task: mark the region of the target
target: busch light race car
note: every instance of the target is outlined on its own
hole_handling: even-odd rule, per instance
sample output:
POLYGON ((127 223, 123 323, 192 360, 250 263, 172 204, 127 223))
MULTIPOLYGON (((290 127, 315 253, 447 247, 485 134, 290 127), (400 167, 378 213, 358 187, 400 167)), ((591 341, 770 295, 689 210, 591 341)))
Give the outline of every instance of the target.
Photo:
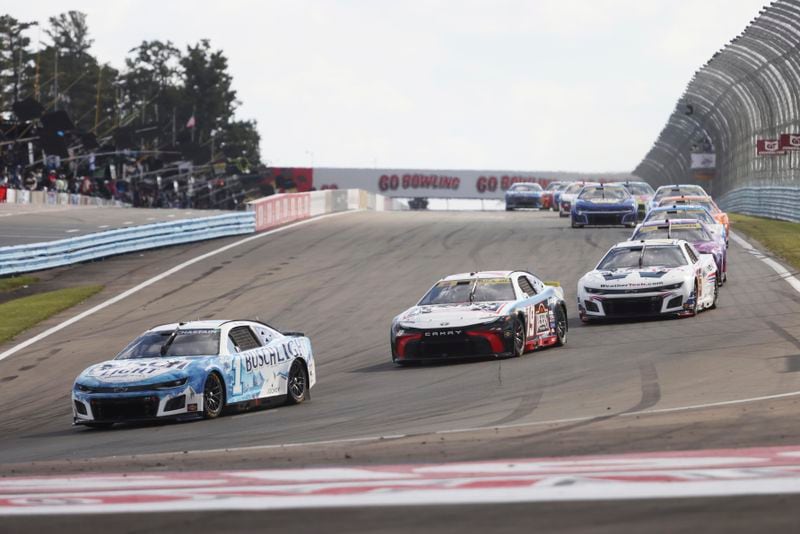
POLYGON ((316 380, 315 365, 309 338, 297 333, 282 333, 261 322, 246 320, 229 321, 206 320, 158 326, 147 331, 133 341, 113 359, 89 367, 78 376, 73 386, 72 399, 74 423, 94 427, 109 427, 115 423, 160 419, 217 418, 226 406, 256 404, 264 399, 284 397, 288 404, 300 403, 307 399, 316 380))
POLYGON ((566 341, 568 326, 563 290, 560 286, 546 284, 529 272, 521 271, 491 271, 451 275, 437 282, 416 305, 397 316, 392 322, 390 337, 393 362, 400 365, 415 361, 495 357, 518 357, 528 350, 554 345, 563 345, 566 341))
POLYGON ((702 310, 716 307, 718 294, 717 269, 713 256, 699 253, 690 243, 682 240, 661 239, 659 240, 629 241, 620 243, 611 248, 593 271, 589 272, 580 279, 577 287, 579 316, 583 322, 598 319, 623 318, 636 318, 650 316, 693 316, 702 310))
POLYGON ((505 202, 507 212, 517 208, 541 208, 543 191, 542 187, 537 183, 532 183, 520 182, 512 185, 505 193, 505 202))
POLYGON ((626 188, 620 185, 598 185, 586 185, 580 192, 571 207, 571 227, 576 228, 585 226, 620 225, 631 227, 635 226, 637 219, 637 207, 636 202, 626 188))
POLYGON ((705 224, 695 219, 680 219, 676 218, 663 221, 651 221, 638 226, 629 240, 634 241, 660 239, 680 239, 690 242, 702 254, 711 254, 714 258, 717 267, 719 284, 723 285, 727 279, 727 247, 723 239, 717 238, 705 224))

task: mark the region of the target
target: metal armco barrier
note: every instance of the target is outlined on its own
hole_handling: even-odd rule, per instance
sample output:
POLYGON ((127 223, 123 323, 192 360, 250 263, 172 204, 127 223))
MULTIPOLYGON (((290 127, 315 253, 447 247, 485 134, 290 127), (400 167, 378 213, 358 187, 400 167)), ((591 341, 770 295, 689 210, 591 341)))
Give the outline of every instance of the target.
POLYGON ((774 187, 746 187, 733 190, 723 195, 718 202, 721 208, 728 211, 777 219, 795 222, 800 222, 800 188, 774 187))
POLYGON ((79 237, 43 243, 11 246, 0 248, 0 276, 41 270, 137 251, 227 236, 253 233, 255 229, 254 214, 249 212, 234 213, 209 217, 145 225, 91 234, 79 237))
POLYGON ((778 140, 782 134, 800 134, 800 0, 776 0, 763 9, 747 28, 716 54, 695 73, 654 145, 633 173, 656 186, 671 183, 698 183, 719 199, 730 193, 727 204, 733 212, 747 205, 753 214, 771 217, 776 213, 789 220, 800 220, 800 204, 786 205, 777 213, 771 199, 776 187, 795 196, 800 186, 800 150, 787 150, 785 154, 756 155, 756 140, 778 140), (717 159, 712 179, 695 179, 691 164, 691 152, 708 152, 697 147, 709 143, 717 159))

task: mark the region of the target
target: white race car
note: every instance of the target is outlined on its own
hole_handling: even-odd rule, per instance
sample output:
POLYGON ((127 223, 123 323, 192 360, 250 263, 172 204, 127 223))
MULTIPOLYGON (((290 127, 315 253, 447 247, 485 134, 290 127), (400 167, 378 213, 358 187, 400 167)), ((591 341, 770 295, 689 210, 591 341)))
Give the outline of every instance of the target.
POLYGON ((594 319, 631 318, 666 315, 679 316, 693 316, 703 309, 715 309, 718 295, 717 268, 713 255, 699 253, 693 245, 683 240, 659 239, 658 240, 628 241, 619 243, 611 248, 595 268, 580 279, 577 286, 579 315, 582 321, 587 322, 594 319))

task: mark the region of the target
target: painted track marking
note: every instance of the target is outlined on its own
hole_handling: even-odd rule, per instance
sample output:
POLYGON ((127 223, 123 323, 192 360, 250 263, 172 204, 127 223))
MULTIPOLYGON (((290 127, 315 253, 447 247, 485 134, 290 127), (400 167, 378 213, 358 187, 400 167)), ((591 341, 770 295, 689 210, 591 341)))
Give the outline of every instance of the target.
POLYGON ((782 265, 771 258, 766 256, 737 234, 731 232, 731 237, 748 252, 766 264, 771 268, 784 280, 788 283, 800 294, 800 281, 794 276, 782 265))
POLYGON ((253 235, 211 251, 186 261, 127 290, 101 303, 46 330, 35 336, 0 353, 0 362, 19 351, 81 320, 138 292, 143 289, 176 273, 196 263, 246 243, 306 224, 331 217, 354 213, 363 210, 353 210, 323 215, 290 224, 273 230, 253 235))
POLYGON ((163 472, 12 477, 0 479, 0 516, 57 514, 138 513, 222 510, 259 510, 322 507, 460 505, 488 503, 594 501, 791 494, 800 494, 800 446, 780 447, 499 460, 415 465, 391 465, 227 471, 163 472))

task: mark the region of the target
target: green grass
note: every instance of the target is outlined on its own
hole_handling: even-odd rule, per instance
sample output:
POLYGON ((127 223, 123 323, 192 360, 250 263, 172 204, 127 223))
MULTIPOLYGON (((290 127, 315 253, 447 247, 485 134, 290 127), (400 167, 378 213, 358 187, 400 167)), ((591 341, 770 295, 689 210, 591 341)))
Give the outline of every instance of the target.
POLYGON ((22 275, 14 277, 0 279, 0 292, 7 292, 27 285, 31 285, 38 281, 38 278, 28 275, 22 275))
POLYGON ((733 213, 729 213, 729 217, 734 231, 744 234, 756 240, 774 254, 784 260, 793 267, 800 270, 800 223, 782 221, 733 213))
POLYGON ((91 285, 62 289, 33 295, 12 300, 0 304, 0 315, 3 319, 0 323, 0 343, 5 342, 21 332, 56 314, 81 302, 103 289, 101 285, 91 285))

